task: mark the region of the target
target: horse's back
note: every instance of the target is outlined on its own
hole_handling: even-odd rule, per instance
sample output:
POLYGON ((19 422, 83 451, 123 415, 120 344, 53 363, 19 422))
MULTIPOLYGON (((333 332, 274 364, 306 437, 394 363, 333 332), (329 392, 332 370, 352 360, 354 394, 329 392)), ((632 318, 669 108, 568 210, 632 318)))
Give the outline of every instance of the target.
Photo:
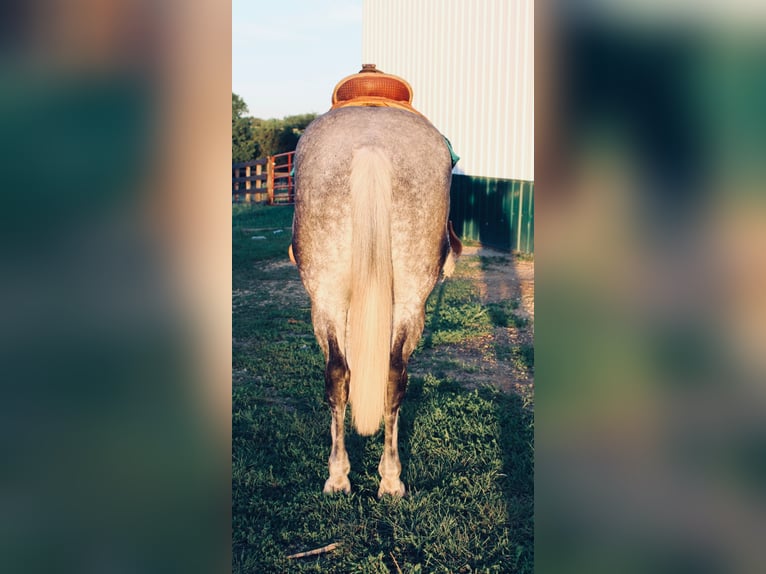
POLYGON ((393 163, 404 169, 418 167, 429 170, 450 172, 451 164, 450 154, 443 137, 427 119, 415 113, 395 108, 361 106, 340 108, 329 112, 314 120, 306 129, 298 144, 296 161, 305 164, 323 164, 331 168, 323 173, 327 175, 332 172, 342 173, 350 164, 353 151, 362 146, 375 146, 385 151, 393 163))

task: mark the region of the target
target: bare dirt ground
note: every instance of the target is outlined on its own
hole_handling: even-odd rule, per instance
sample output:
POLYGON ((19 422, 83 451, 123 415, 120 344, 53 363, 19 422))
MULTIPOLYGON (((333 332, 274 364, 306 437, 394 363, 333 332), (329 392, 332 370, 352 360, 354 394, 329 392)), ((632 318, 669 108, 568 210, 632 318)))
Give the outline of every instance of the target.
POLYGON ((414 375, 430 369, 434 374, 459 381, 469 389, 491 384, 504 392, 516 392, 530 399, 533 395, 534 369, 533 365, 534 331, 534 262, 502 252, 480 247, 465 247, 453 277, 471 280, 478 290, 483 304, 516 302, 512 313, 517 317, 509 326, 495 326, 491 334, 456 344, 425 349, 412 359, 410 370, 414 375), (527 360, 522 360, 522 355, 526 355, 527 360))
MULTIPOLYGON (((482 304, 513 303, 515 319, 506 326, 494 326, 490 335, 477 337, 455 344, 446 344, 419 350, 412 358, 408 369, 412 374, 421 376, 431 371, 437 377, 458 381, 469 389, 491 384, 504 392, 516 392, 525 397, 533 397, 534 366, 534 262, 502 252, 480 247, 465 247, 453 277, 472 280, 480 295, 482 304)), ((259 281, 257 286, 265 305, 296 305, 307 308, 310 304, 297 273, 286 273, 284 279, 259 281)), ((264 263, 264 271, 288 270, 295 267, 286 259, 282 261, 264 263)), ((235 293, 235 300, 248 293, 235 293)))
POLYGON ((469 261, 472 268, 478 264, 473 262, 482 257, 489 261, 480 274, 477 281, 482 297, 483 302, 500 302, 504 300, 518 299, 521 303, 518 315, 534 319, 534 261, 514 257, 506 253, 485 248, 473 247, 465 247, 461 258, 465 261, 469 261))

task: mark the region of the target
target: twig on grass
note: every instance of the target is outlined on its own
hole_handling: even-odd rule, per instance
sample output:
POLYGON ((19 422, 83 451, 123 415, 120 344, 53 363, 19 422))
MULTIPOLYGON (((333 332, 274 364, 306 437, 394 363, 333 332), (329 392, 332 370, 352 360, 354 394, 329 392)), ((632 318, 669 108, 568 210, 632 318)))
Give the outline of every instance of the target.
POLYGON ((334 550, 338 547, 339 543, 332 543, 323 547, 287 556, 287 559, 294 559, 318 555, 325 553, 330 552, 334 550))
POLYGON ((390 555, 392 559, 397 570, 398 574, 402 574, 402 570, 401 570, 397 561, 394 555, 393 556, 393 552, 389 552, 390 555))

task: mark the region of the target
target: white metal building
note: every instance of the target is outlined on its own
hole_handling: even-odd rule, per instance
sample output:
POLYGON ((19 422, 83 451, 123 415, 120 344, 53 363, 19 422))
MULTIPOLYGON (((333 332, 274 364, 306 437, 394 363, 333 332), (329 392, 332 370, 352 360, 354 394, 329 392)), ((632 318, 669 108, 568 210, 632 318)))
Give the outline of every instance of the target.
POLYGON ((413 104, 450 140, 461 159, 454 172, 469 176, 534 181, 534 6, 532 0, 363 0, 363 63, 374 63, 382 71, 403 77, 412 85, 414 93, 413 104))

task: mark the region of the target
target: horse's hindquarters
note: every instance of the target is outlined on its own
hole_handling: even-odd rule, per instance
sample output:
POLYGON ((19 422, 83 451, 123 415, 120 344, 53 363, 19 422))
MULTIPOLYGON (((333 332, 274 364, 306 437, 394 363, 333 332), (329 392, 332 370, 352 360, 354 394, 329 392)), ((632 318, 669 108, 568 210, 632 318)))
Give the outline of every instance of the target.
POLYGON ((382 479, 380 492, 401 495, 405 488, 399 479, 400 467, 396 441, 396 422, 407 379, 406 363, 422 332, 424 303, 435 283, 448 250, 447 221, 451 165, 450 154, 442 137, 426 119, 406 111, 386 108, 339 108, 317 119, 304 131, 296 155, 296 200, 293 243, 294 254, 304 284, 311 298, 315 335, 327 358, 326 387, 333 417, 329 491, 346 490, 348 467, 343 438, 343 416, 348 398, 352 403, 352 415, 374 401, 379 404, 362 424, 354 418, 359 432, 370 435, 385 420, 385 445, 379 468, 382 479))

